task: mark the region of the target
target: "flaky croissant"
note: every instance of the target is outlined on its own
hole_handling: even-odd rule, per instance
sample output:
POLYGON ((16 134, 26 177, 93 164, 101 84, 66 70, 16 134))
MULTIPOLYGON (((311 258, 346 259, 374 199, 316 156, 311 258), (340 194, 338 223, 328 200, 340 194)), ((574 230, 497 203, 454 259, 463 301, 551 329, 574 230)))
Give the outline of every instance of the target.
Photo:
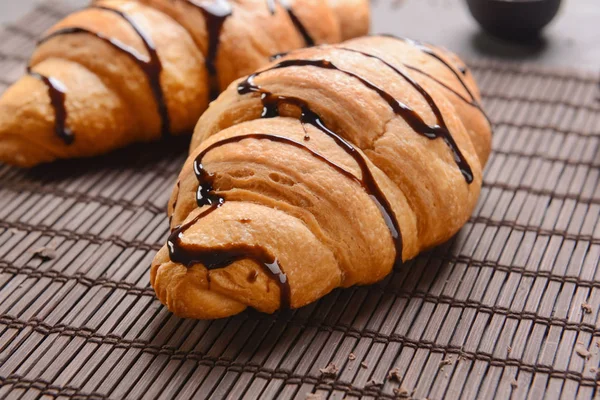
POLYGON ((151 282, 159 299, 179 316, 206 319, 230 316, 250 307, 269 313, 285 307, 297 308, 319 299, 334 288, 375 283, 390 273, 396 260, 409 260, 424 250, 448 240, 467 221, 477 201, 482 182, 482 170, 490 152, 491 128, 479 104, 479 93, 471 74, 457 57, 444 50, 392 37, 368 37, 333 45, 295 51, 279 59, 265 69, 231 85, 207 111, 196 126, 189 157, 181 173, 168 207, 173 231, 166 246, 156 255, 151 270, 151 282))
POLYGON ((175 135, 190 132, 211 99, 235 79, 248 74, 269 62, 269 55, 314 44, 333 43, 367 33, 369 24, 369 0, 107 0, 94 2, 91 7, 68 16, 53 27, 41 41, 30 62, 28 73, 6 91, 0 100, 0 161, 21 166, 30 166, 57 159, 98 155, 134 142, 155 140, 162 136, 175 135))

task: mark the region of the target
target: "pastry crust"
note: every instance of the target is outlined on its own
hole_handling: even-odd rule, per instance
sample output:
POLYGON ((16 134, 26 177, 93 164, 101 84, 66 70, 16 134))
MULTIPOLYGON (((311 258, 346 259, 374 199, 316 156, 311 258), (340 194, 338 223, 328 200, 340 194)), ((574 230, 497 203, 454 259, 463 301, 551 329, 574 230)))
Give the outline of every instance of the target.
POLYGON ((356 36, 369 32, 368 0, 337 0, 330 3, 320 0, 273 1, 268 0, 104 0, 93 2, 91 7, 71 14, 51 28, 32 56, 30 63, 32 73, 24 76, 7 90, 0 99, 0 161, 25 167, 62 158, 85 157, 101 154, 134 142, 157 140, 162 136, 190 133, 213 96, 232 82, 266 64, 271 55, 307 46, 307 40, 316 44, 340 42, 346 34, 356 36), (55 95, 63 98, 56 104, 50 85, 41 78, 48 78, 54 83, 55 95), (67 143, 62 136, 72 136, 72 142, 67 143))
POLYGON ((178 315, 197 318, 218 318, 234 314, 248 307, 271 313, 287 302, 295 309, 318 299, 334 288, 375 283, 389 274, 396 260, 404 261, 451 238, 468 219, 476 203, 482 184, 482 169, 490 153, 491 128, 479 104, 479 95, 475 82, 460 60, 445 50, 391 37, 366 37, 335 45, 299 50, 277 60, 257 74, 233 83, 201 118, 196 127, 190 151, 168 208, 174 233, 152 264, 151 282, 160 300, 178 315), (277 281, 282 275, 267 268, 266 253, 287 277, 286 286, 277 281), (229 301, 220 309, 214 293, 229 301), (196 288, 192 297, 179 287, 196 288), (400 229, 402 241, 395 239, 394 229, 400 229))

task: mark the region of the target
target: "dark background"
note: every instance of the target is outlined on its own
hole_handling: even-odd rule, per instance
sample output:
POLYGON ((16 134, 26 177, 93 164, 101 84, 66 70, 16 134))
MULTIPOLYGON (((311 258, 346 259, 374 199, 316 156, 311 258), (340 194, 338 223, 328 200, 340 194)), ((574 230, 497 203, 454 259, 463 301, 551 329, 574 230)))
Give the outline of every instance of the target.
MULTIPOLYGON (((464 0, 373 0, 373 31, 377 33, 392 33, 426 41, 445 46, 468 58, 488 56, 554 65, 591 69, 600 68, 600 0, 564 0, 562 10, 556 19, 548 28, 542 40, 529 45, 511 45, 483 34, 469 14, 464 0)), ((36 0, 0 0, 0 24, 13 21, 34 7, 36 0)), ((67 0, 73 3, 85 5, 90 1, 84 0, 67 0)))

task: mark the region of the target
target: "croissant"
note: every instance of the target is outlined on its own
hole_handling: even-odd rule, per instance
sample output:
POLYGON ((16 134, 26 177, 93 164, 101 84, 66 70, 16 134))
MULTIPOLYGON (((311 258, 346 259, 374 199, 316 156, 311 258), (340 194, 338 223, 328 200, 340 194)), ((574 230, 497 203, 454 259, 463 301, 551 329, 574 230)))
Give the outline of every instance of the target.
POLYGON ((232 84, 210 107, 196 125, 190 152, 169 203, 172 231, 167 243, 155 257, 151 269, 151 283, 160 301, 178 316, 207 319, 231 316, 249 307, 268 313, 284 308, 299 308, 320 298, 335 288, 375 283, 390 273, 396 261, 402 262, 449 239, 466 223, 477 201, 482 182, 482 169, 490 153, 491 127, 480 106, 480 96, 471 73, 457 57, 441 49, 407 40, 389 37, 366 37, 342 43, 295 51, 274 61, 266 68, 232 84))
POLYGON ((369 25, 369 0, 107 0, 95 2, 88 8, 70 15, 51 28, 32 56, 26 75, 9 88, 0 99, 0 161, 25 167, 64 158, 94 156, 136 142, 156 140, 162 137, 190 132, 211 99, 234 80, 250 73, 269 62, 269 55, 310 45, 336 42, 367 33, 369 25))

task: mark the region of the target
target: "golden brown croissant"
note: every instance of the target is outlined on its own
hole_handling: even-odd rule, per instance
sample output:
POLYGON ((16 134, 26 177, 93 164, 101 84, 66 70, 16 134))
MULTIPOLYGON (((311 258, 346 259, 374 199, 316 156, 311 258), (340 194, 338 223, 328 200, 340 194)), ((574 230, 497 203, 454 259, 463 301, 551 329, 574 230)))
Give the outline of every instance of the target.
POLYGON ((482 169, 490 152, 491 128, 479 104, 479 92, 470 73, 458 59, 447 51, 402 39, 372 36, 338 44, 295 51, 275 61, 269 67, 231 85, 210 107, 196 126, 190 153, 168 207, 173 231, 166 246, 156 255, 151 271, 151 282, 159 299, 179 316, 205 319, 230 316, 250 307, 269 313, 284 307, 297 308, 314 301, 335 288, 374 283, 389 274, 395 262, 411 259, 422 251, 450 239, 468 219, 476 203, 482 184, 482 169))
POLYGON ((68 16, 53 27, 41 41, 30 62, 29 73, 9 88, 0 100, 0 161, 21 166, 31 166, 56 159, 97 155, 134 142, 154 140, 164 136, 190 132, 211 99, 235 79, 250 73, 268 62, 269 55, 314 44, 338 42, 367 32, 369 23, 368 0, 108 0, 94 2, 91 7, 68 16))

